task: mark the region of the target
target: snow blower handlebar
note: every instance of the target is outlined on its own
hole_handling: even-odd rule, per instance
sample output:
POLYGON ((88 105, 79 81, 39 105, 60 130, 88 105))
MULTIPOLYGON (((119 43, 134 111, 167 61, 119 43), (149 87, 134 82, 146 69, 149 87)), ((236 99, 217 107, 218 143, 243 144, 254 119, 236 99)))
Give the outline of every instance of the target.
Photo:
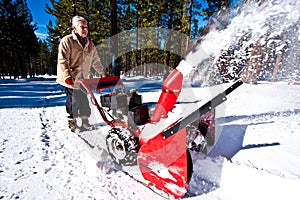
POLYGON ((166 130, 162 133, 161 134, 165 139, 173 135, 189 124, 200 118, 200 117, 206 113, 219 105, 227 100, 226 96, 238 87, 244 83, 240 80, 239 80, 232 85, 223 92, 219 94, 211 100, 206 103, 197 110, 192 113, 186 117, 170 128, 166 130))
POLYGON ((117 76, 109 76, 107 77, 99 78, 83 79, 79 79, 75 81, 75 84, 77 84, 79 89, 80 89, 91 97, 91 101, 94 106, 96 106, 96 107, 105 123, 111 126, 118 124, 121 126, 124 126, 124 124, 116 123, 115 124, 114 117, 107 112, 105 112, 102 106, 100 106, 92 91, 96 90, 101 93, 104 89, 109 88, 121 87, 124 93, 126 91, 125 87, 121 79, 117 76), (107 115, 108 115, 110 119, 108 119, 107 115))

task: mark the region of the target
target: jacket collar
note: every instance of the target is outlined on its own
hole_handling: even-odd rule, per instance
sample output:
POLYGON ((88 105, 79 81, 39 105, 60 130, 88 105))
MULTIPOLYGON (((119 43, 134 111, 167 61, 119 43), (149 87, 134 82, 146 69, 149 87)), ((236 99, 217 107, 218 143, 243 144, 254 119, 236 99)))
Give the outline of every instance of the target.
MULTIPOLYGON (((83 47, 83 46, 79 40, 75 32, 73 30, 72 32, 72 36, 73 40, 77 41, 79 45, 83 47)), ((89 44, 89 39, 87 38, 86 37, 87 41, 84 47, 84 48, 88 46, 89 44)))

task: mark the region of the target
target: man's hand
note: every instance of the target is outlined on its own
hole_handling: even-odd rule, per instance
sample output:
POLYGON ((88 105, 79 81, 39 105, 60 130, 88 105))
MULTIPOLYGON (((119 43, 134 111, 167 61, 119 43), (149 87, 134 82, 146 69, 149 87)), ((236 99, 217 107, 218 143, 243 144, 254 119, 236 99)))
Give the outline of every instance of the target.
POLYGON ((72 86, 74 85, 74 82, 72 77, 69 77, 65 79, 65 83, 72 86))

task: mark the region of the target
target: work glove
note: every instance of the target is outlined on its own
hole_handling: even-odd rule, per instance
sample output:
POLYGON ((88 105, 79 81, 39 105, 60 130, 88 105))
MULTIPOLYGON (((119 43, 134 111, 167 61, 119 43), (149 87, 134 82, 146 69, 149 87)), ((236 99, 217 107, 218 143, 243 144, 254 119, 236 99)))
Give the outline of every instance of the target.
POLYGON ((74 86, 74 82, 72 77, 69 77, 65 79, 65 83, 72 86, 73 84, 74 86))

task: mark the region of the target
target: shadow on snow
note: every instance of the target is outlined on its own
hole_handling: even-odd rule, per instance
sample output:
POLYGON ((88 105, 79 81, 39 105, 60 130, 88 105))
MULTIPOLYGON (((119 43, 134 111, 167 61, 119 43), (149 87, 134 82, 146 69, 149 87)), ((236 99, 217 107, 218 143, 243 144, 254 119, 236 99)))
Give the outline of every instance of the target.
POLYGON ((296 109, 292 111, 291 110, 279 112, 271 112, 253 115, 231 116, 226 117, 217 119, 218 128, 221 130, 216 142, 209 152, 207 156, 203 155, 203 154, 191 152, 194 167, 194 171, 193 176, 189 185, 188 190, 186 197, 190 197, 199 196, 208 193, 217 189, 220 185, 221 181, 223 164, 226 159, 230 161, 239 151, 243 150, 247 150, 255 148, 265 148, 280 145, 279 141, 271 141, 267 143, 250 144, 243 146, 243 142, 247 128, 248 126, 253 125, 268 124, 273 123, 272 118, 281 116, 282 117, 293 115, 300 115, 300 109, 296 109))
POLYGON ((56 106, 60 106, 65 104, 65 95, 63 89, 60 85, 55 82, 55 78, 31 78, 27 79, 13 80, 0 79, 0 108, 14 108, 37 107, 43 107, 56 106))

